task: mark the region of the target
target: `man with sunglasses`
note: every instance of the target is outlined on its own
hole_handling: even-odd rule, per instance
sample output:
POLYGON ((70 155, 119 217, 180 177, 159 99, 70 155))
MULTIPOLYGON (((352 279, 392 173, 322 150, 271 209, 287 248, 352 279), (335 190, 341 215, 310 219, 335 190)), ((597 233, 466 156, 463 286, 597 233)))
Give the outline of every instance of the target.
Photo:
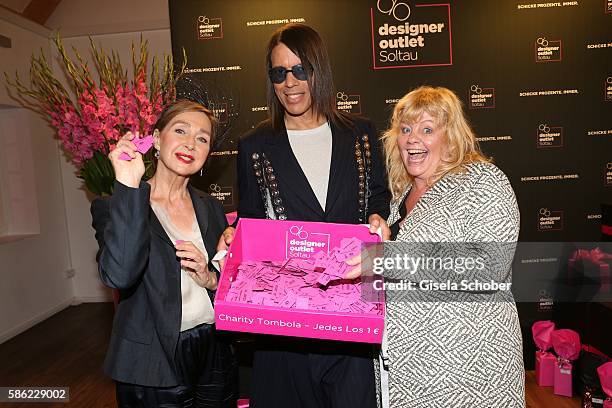
MULTIPOLYGON (((385 219, 388 215, 390 198, 378 137, 371 122, 337 110, 331 67, 325 45, 316 31, 303 24, 288 24, 278 29, 269 40, 266 58, 268 68, 267 97, 270 119, 261 123, 241 140, 238 147, 239 217, 343 223, 369 223, 373 234, 380 227, 388 240, 389 232, 385 219)), ((260 336, 257 341, 253 365, 251 407, 260 408, 295 407, 313 408, 322 407, 376 407, 372 346, 364 344, 267 336, 260 336)), ((230 243, 233 237, 232 227, 224 232, 220 248, 230 243)))

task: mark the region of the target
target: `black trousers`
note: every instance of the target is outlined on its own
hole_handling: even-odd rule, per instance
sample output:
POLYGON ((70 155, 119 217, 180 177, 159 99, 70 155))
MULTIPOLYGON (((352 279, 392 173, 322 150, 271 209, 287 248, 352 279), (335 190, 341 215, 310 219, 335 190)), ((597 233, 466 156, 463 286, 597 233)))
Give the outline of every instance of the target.
POLYGON ((177 368, 177 375, 181 382, 177 387, 150 387, 117 382, 116 387, 117 404, 119 408, 151 408, 155 407, 166 408, 235 408, 237 399, 237 365, 229 343, 219 336, 214 329, 214 325, 203 324, 180 333, 179 339, 175 356, 175 364, 177 368))
POLYGON ((311 340, 268 336, 258 340, 254 356, 252 381, 251 408, 278 408, 282 407, 303 408, 376 408, 376 396, 373 360, 374 350, 372 345, 353 343, 311 340))

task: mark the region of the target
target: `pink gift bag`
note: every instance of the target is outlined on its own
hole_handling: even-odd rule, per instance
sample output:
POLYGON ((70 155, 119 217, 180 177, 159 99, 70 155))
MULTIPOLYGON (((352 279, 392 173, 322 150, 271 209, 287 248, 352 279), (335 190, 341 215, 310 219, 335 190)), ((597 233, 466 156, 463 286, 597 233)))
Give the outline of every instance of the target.
POLYGON ((539 386, 553 386, 554 382, 554 372, 556 364, 556 357, 551 353, 547 351, 552 346, 551 339, 551 335, 555 328, 555 324, 550 321, 538 321, 533 324, 532 329, 532 333, 535 344, 538 349, 536 352, 535 361, 536 381, 539 386))
POLYGON ((604 402, 603 408, 612 408, 612 362, 608 362, 598 367, 597 370, 602 388, 604 392, 608 398, 604 402))
POLYGON ((553 331, 551 336, 553 347, 558 357, 558 361, 554 373, 554 386, 553 390, 554 394, 563 396, 572 397, 572 365, 571 361, 575 360, 579 357, 581 348, 580 338, 577 332, 567 329, 562 329, 553 331))

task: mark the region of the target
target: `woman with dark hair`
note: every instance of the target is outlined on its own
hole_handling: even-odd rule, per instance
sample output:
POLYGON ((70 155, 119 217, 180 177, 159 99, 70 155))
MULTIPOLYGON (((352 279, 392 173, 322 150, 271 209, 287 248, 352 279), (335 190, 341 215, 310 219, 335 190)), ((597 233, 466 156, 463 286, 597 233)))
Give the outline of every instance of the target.
POLYGON ((113 194, 110 198, 94 200, 91 210, 99 247, 98 256, 100 276, 105 285, 119 290, 120 296, 113 324, 111 339, 104 366, 105 372, 115 380, 118 407, 234 407, 236 403, 236 365, 230 346, 215 332, 212 302, 219 278, 212 268, 210 260, 221 233, 227 225, 221 205, 209 196, 195 191, 188 183, 189 177, 200 170, 208 157, 214 137, 215 118, 210 110, 195 102, 180 99, 166 108, 155 126, 154 145, 157 162, 156 170, 151 180, 143 181, 145 166, 134 142, 135 134, 127 133, 109 155, 116 177, 113 194), (127 154, 132 160, 122 160, 121 154, 127 154))
MULTIPOLYGON (((389 196, 378 136, 370 120, 337 111, 331 67, 324 43, 316 31, 303 24, 289 24, 279 28, 271 37, 266 54, 268 103, 270 118, 260 124, 240 141, 238 149, 238 170, 240 198, 238 212, 239 217, 355 224, 369 223, 372 234, 380 227, 387 236, 389 231, 384 219, 388 213, 389 196)), ((252 407, 335 407, 375 407, 375 386, 371 346, 362 344, 271 337, 259 337, 253 368, 252 407)), ((230 243, 233 236, 233 227, 225 230, 221 249, 230 243)))

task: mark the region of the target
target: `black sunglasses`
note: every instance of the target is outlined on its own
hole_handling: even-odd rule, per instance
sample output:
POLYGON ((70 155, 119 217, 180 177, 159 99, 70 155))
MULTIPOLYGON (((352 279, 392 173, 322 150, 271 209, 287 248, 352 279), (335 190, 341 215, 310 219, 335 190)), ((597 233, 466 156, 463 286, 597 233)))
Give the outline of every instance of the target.
POLYGON ((279 84, 283 83, 286 79, 287 73, 291 72, 295 78, 299 80, 304 81, 308 79, 308 73, 305 67, 300 64, 298 64, 291 67, 291 69, 287 69, 283 67, 277 67, 271 68, 268 72, 270 80, 275 84, 279 84))

